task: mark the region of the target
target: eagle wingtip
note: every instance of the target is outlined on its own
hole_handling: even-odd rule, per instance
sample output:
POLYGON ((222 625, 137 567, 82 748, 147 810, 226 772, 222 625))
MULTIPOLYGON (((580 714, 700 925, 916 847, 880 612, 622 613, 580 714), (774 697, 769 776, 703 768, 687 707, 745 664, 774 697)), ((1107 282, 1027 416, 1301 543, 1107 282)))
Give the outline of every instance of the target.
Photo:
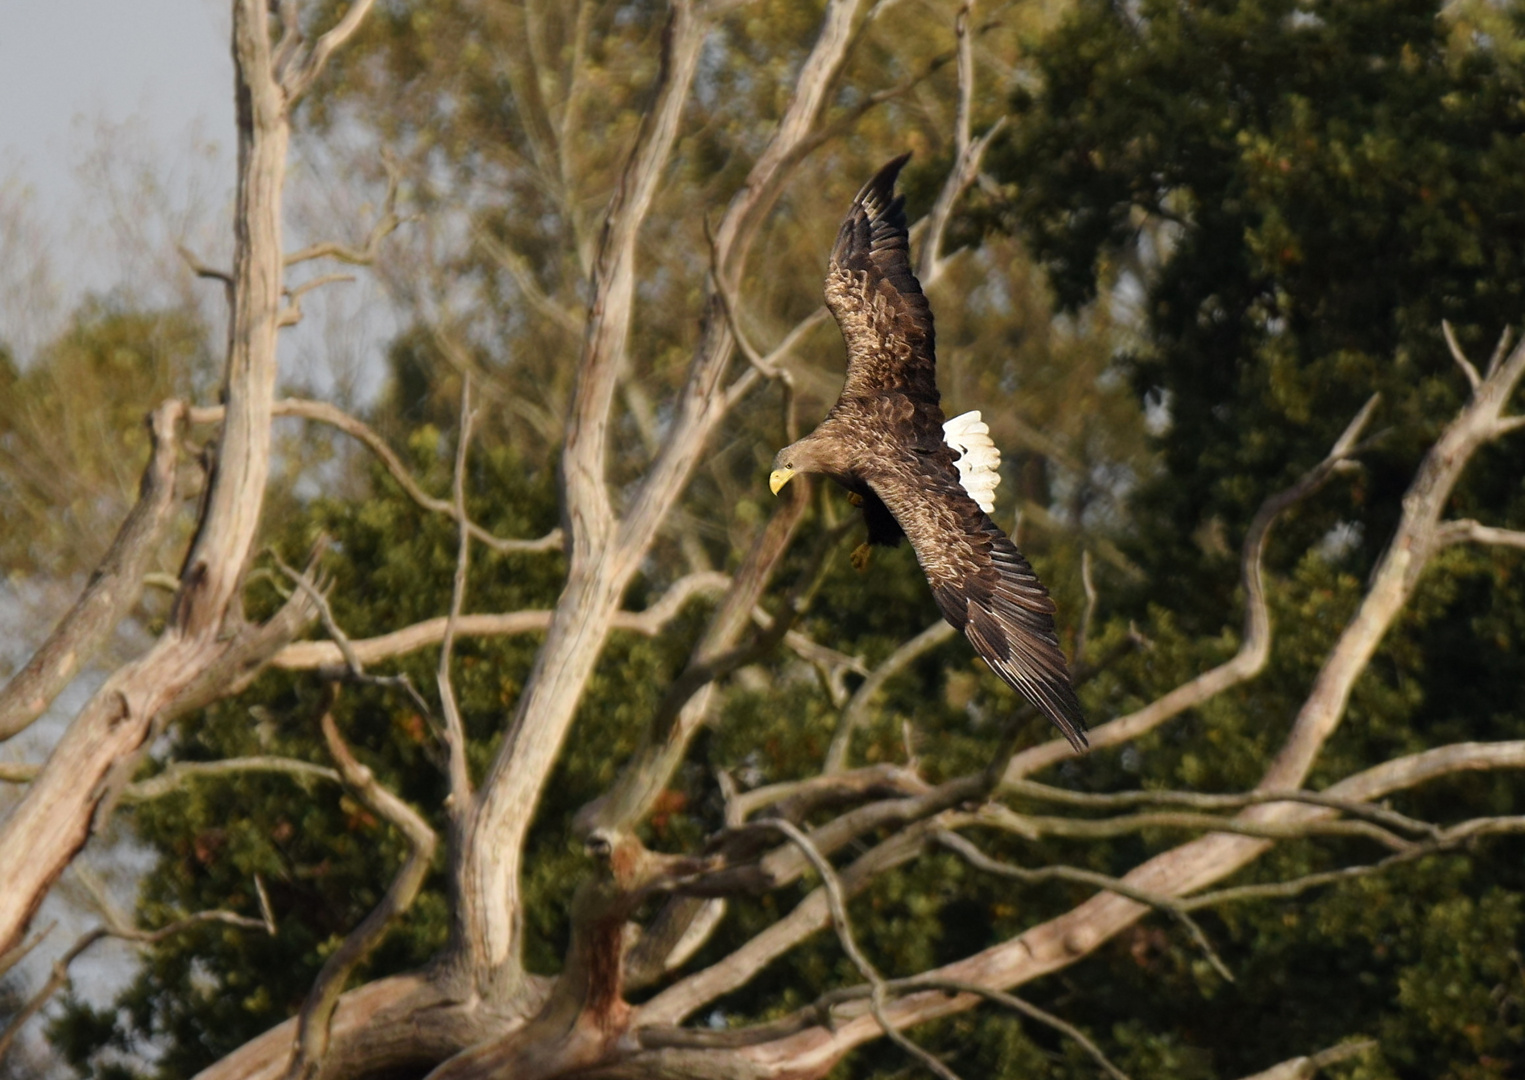
POLYGON ((912 151, 906 151, 885 164, 860 190, 855 200, 855 205, 865 205, 871 200, 881 207, 888 205, 893 196, 895 184, 899 174, 912 155, 912 151))

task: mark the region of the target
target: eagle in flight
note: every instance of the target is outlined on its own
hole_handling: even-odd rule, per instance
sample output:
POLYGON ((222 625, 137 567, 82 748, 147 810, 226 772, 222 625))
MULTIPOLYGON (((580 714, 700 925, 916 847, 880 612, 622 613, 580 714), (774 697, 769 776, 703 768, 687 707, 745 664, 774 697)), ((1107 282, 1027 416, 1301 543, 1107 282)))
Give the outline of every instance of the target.
POLYGON ((845 384, 838 400, 814 432, 777 452, 769 482, 774 495, 797 473, 828 475, 851 492, 864 514, 869 541, 853 555, 860 569, 870 545, 895 546, 908 535, 944 618, 964 634, 990 666, 1055 724, 1078 752, 1086 747, 1085 724, 1055 632, 1055 605, 1025 557, 990 517, 1000 458, 976 410, 945 422, 936 383, 933 322, 929 303, 910 267, 908 230, 903 197, 894 195, 894 183, 909 154, 890 162, 861 189, 836 238, 825 283, 825 299, 845 338, 848 356, 845 384))

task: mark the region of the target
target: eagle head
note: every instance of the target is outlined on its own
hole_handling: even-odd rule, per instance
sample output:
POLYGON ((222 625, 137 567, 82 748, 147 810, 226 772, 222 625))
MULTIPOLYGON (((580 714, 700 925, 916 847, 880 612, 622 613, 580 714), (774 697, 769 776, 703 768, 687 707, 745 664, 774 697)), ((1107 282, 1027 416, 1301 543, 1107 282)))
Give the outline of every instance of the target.
POLYGON ((776 496, 786 484, 790 481, 799 469, 796 462, 795 444, 782 449, 776 454, 769 480, 770 491, 776 496))

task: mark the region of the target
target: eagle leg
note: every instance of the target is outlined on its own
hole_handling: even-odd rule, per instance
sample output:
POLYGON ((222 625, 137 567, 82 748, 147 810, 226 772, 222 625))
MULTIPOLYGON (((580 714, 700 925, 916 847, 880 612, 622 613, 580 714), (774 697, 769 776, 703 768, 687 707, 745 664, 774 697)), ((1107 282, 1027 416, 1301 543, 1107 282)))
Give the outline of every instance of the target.
POLYGON ((872 544, 866 541, 853 550, 850 555, 850 560, 853 566, 857 571, 862 572, 866 570, 870 564, 872 553, 872 544))

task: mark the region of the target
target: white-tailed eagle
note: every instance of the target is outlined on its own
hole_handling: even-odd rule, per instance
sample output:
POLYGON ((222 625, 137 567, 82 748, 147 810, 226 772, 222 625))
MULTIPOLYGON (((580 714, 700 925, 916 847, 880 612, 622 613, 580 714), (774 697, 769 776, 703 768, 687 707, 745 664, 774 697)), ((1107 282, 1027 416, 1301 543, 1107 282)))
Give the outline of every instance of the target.
POLYGON ((1085 724, 1055 632, 1055 606, 1025 557, 989 516, 1000 458, 977 411, 944 422, 936 381, 933 322, 928 301, 911 269, 904 199, 894 194, 894 183, 909 154, 890 162, 862 188, 840 230, 825 281, 825 298, 846 340, 848 357, 845 384, 838 400, 815 431, 777 453, 769 484, 775 494, 798 472, 827 475, 858 496, 868 529, 868 543, 893 546, 908 535, 941 612, 1000 676, 1042 711, 1078 751, 1086 748, 1085 724))

